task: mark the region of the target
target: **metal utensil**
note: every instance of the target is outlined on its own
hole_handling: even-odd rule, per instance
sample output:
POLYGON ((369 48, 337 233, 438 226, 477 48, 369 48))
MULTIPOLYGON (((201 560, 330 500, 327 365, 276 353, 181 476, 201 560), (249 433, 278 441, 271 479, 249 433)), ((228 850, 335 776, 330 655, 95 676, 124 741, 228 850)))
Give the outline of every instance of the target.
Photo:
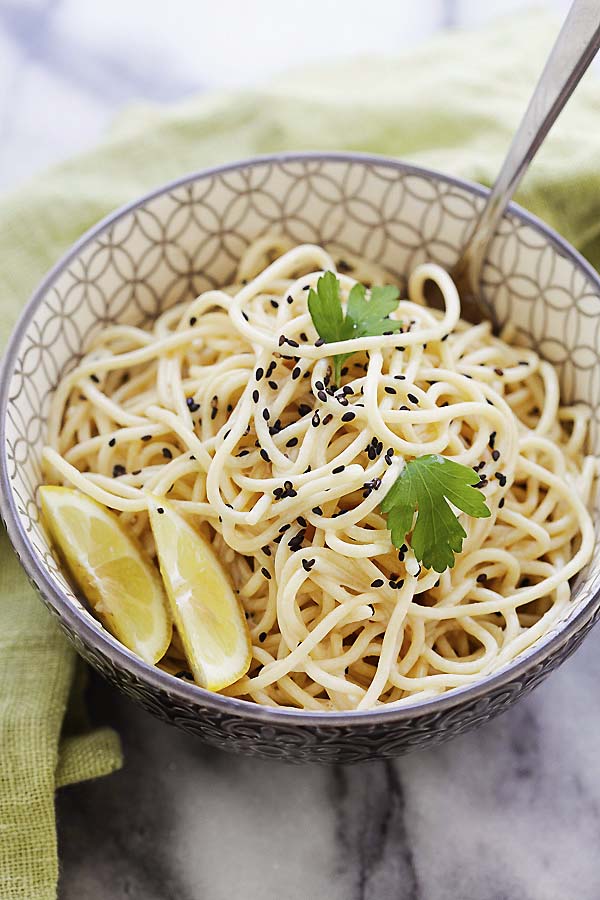
MULTIPOLYGON (((474 323, 489 318, 495 327, 497 323, 493 307, 480 291, 481 272, 489 244, 495 233, 497 225, 529 165, 547 134, 600 47, 600 0, 574 0, 510 146, 505 160, 467 243, 451 273, 460 294, 463 317, 474 323)), ((441 298, 437 285, 430 281, 425 285, 427 300, 431 305, 439 307, 441 298)))

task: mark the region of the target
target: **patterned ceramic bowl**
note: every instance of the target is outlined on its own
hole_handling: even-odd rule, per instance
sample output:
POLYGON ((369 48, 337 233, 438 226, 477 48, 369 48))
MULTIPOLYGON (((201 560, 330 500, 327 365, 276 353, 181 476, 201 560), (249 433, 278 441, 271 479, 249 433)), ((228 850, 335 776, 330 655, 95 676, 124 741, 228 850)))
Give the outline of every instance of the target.
MULTIPOLYGON (((398 755, 414 747, 432 745, 484 722, 536 686, 547 673, 573 652, 600 614, 600 557, 578 576, 568 618, 504 670, 475 684, 409 706, 352 713, 311 713, 267 708, 213 694, 146 665, 115 640, 86 610, 57 566, 39 521, 36 490, 40 482, 40 457, 50 396, 60 376, 75 364, 87 339, 110 321, 145 323, 163 308, 228 280, 247 242, 266 232, 282 232, 296 242, 332 243, 382 263, 398 277, 426 259, 452 266, 485 194, 481 188, 445 176, 382 158, 340 154, 303 154, 261 158, 191 175, 165 187, 118 211, 86 234, 49 274, 30 301, 10 342, 2 372, 0 462, 4 514, 10 537, 28 575, 80 654, 117 686, 157 716, 222 747, 264 757, 283 757, 292 761, 347 762, 398 755)), ((565 401, 586 403, 592 410, 591 446, 600 451, 600 279, 587 263, 553 231, 514 205, 503 219, 483 273, 484 289, 502 320, 513 319, 520 337, 558 367, 565 401)))

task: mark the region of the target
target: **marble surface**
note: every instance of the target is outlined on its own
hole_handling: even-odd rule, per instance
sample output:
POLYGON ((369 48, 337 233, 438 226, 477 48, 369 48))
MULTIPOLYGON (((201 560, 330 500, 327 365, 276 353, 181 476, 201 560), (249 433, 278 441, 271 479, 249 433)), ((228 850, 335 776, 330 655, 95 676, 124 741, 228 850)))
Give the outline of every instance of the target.
MULTIPOLYGON (((61 790, 57 799, 61 871, 60 900, 281 900, 599 900, 600 874, 596 851, 600 837, 600 657, 595 633, 576 655, 525 701, 482 729, 442 747, 398 760, 350 767, 297 767, 224 755, 151 718, 94 676, 89 701, 97 721, 112 723, 124 737, 125 769, 106 779, 61 790)), ((526 5, 520 0, 423 0, 418 4, 371 0, 366 21, 363 0, 345 0, 342 16, 336 0, 286 0, 283 16, 280 0, 220 0, 169 0, 102 0, 0 0, 0 190, 8 190, 48 164, 93 144, 123 105, 139 99, 163 104, 201 89, 258 82, 293 62, 330 57, 335 33, 335 55, 394 51, 441 28, 482 21, 526 5)), ((568 0, 555 0, 547 4, 564 11, 568 0)))

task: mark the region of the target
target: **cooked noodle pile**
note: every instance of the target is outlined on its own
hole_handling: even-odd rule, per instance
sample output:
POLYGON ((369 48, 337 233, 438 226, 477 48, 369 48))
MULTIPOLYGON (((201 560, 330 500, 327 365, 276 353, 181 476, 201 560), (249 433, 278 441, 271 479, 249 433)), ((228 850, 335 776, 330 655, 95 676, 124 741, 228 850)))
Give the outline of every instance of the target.
MULTIPOLYGON (((76 487, 121 514, 121 522, 155 555, 146 509, 147 492, 166 496, 213 545, 241 598, 252 636, 253 660, 248 674, 223 692, 262 704, 290 706, 310 710, 361 709, 435 695, 493 673, 538 639, 566 614, 570 599, 569 580, 587 563, 594 543, 588 510, 596 462, 583 454, 588 418, 584 407, 561 407, 555 370, 534 353, 491 336, 489 323, 472 326, 460 320, 460 301, 450 277, 436 265, 422 265, 410 277, 408 296, 391 316, 403 322, 401 333, 322 345, 307 310, 307 291, 325 270, 337 270, 344 299, 355 282, 388 284, 391 276, 360 260, 335 258, 312 244, 288 249, 280 240, 264 238, 250 247, 238 268, 236 283, 164 312, 150 330, 109 325, 97 337, 79 367, 63 379, 55 395, 45 459, 56 480, 76 487), (420 567, 410 549, 393 547, 379 504, 408 459, 432 452, 477 469, 491 518, 459 517, 468 535, 454 567, 441 574, 420 567), (446 300, 444 313, 427 309, 421 291, 427 276, 436 280, 446 300), (331 385, 331 355, 350 351, 340 387, 331 385)), ((186 669, 177 635, 161 666, 174 674, 186 669)))

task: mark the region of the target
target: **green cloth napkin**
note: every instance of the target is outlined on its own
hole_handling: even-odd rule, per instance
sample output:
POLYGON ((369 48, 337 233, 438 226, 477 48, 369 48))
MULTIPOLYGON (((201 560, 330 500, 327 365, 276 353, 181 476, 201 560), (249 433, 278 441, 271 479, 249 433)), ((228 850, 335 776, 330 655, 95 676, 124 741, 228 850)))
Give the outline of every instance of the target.
MULTIPOLYGON (((293 149, 345 149, 390 154, 489 184, 496 173, 558 27, 554 20, 538 15, 510 19, 482 32, 445 35, 398 59, 366 59, 290 74, 260 92, 205 95, 169 109, 142 107, 123 113, 107 141, 95 150, 44 175, 0 203, 0 340, 3 346, 24 302, 42 275, 82 232, 111 210, 169 179, 202 167, 256 154, 293 149)), ((54 788, 112 771, 121 764, 118 738, 109 730, 86 731, 82 715, 65 711, 81 706, 82 680, 74 677, 75 655, 31 590, 4 539, 0 551, 0 896, 4 900, 49 900, 56 896, 57 858, 54 812, 54 788)), ((519 200, 555 227, 595 263, 600 265, 600 80, 589 74, 537 159, 520 192, 519 200)))

